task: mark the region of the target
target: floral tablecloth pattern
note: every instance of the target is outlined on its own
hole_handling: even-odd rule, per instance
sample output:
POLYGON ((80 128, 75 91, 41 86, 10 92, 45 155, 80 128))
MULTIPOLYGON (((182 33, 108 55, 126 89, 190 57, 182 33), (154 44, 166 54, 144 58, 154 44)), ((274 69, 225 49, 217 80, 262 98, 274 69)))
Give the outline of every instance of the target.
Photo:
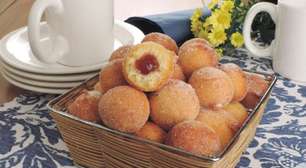
MULTIPOLYGON (((5 104, 0 106, 0 168, 20 167, 29 168, 38 168, 75 167, 70 157, 69 152, 56 127, 56 125, 52 119, 46 106, 47 102, 53 98, 53 95, 38 94, 30 92, 19 96, 11 102, 5 104)), ((306 168, 306 84, 300 84, 278 76, 278 81, 273 91, 261 123, 257 130, 256 136, 242 157, 236 168, 306 168)), ((273 73, 271 65, 271 60, 251 57, 245 50, 238 50, 230 57, 224 57, 222 62, 233 62, 239 65, 243 68, 264 72, 273 73)))

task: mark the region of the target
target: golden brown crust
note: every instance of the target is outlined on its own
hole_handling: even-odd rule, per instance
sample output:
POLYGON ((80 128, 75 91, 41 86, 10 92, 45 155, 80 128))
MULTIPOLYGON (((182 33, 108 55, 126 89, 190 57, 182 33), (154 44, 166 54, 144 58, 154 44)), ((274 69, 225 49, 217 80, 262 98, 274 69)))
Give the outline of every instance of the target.
POLYGON ((101 90, 104 92, 107 92, 108 90, 113 88, 117 86, 127 85, 127 83, 123 75, 122 70, 122 64, 123 60, 122 59, 118 59, 111 62, 105 67, 101 69, 100 74, 99 81, 101 90))
POLYGON ((157 43, 163 46, 167 49, 176 53, 178 53, 178 47, 175 41, 169 36, 165 34, 154 32, 156 33, 151 33, 145 36, 145 37, 142 42, 149 42, 149 41, 157 43))
POLYGON ((153 93, 150 97, 151 112, 150 116, 153 121, 162 128, 166 130, 170 129, 175 125, 183 121, 188 120, 194 120, 197 116, 199 112, 200 108, 199 100, 193 88, 188 84, 182 81, 178 80, 170 80, 168 84, 167 84, 157 92, 153 93))
POLYGON ((204 45, 203 43, 192 43, 180 49, 178 62, 180 66, 181 66, 186 77, 190 77, 191 74, 195 71, 201 68, 206 67, 216 67, 218 64, 218 57, 216 52, 213 48, 208 45, 204 45))
POLYGON ((204 123, 215 131, 219 137, 222 145, 222 148, 225 148, 232 138, 237 130, 239 129, 239 125, 238 121, 225 111, 221 109, 217 110, 213 110, 204 108, 202 108, 199 114, 196 119, 196 120, 204 123))
POLYGON ((232 115, 238 122, 240 127, 241 127, 247 118, 248 117, 248 113, 244 106, 242 104, 238 103, 232 103, 228 104, 228 105, 224 107, 224 110, 232 115))
POLYGON ((201 105, 207 108, 221 108, 230 103, 232 100, 234 94, 234 90, 232 82, 229 76, 224 72, 216 68, 210 67, 205 67, 195 71, 189 80, 189 83, 192 85, 196 92, 199 98, 201 105))
POLYGON ((124 45, 117 49, 112 53, 110 58, 109 61, 112 61, 118 59, 124 59, 130 50, 133 46, 134 45, 124 45))
POLYGON ((190 45, 194 43, 201 43, 205 45, 211 46, 212 47, 210 43, 206 40, 201 38, 193 38, 185 42, 180 46, 179 51, 180 53, 180 50, 186 47, 188 47, 188 45, 190 45))
POLYGON ((146 96, 143 92, 137 90, 129 86, 118 86, 106 92, 101 98, 99 105, 99 113, 102 120, 105 125, 113 129, 129 133, 134 133, 143 127, 143 125, 147 122, 149 115, 150 111, 149 102, 146 96))
POLYGON ((263 96, 266 91, 267 90, 269 86, 269 82, 264 79, 264 78, 254 74, 247 74, 248 85, 248 89, 250 89, 247 91, 254 93, 259 96, 263 96))
POLYGON ((172 75, 171 79, 175 79, 179 80, 186 81, 186 78, 181 67, 177 64, 175 64, 174 67, 174 71, 172 75))
POLYGON ((100 99, 100 92, 96 91, 89 91, 85 90, 82 94, 75 99, 74 102, 69 105, 68 108, 69 113, 81 119, 93 122, 99 122, 100 120, 100 118, 98 112, 98 103, 100 99))
POLYGON ((201 122, 197 121, 186 121, 176 125, 168 134, 166 142, 167 145, 170 145, 187 151, 198 155, 213 156, 217 154, 222 150, 220 141, 218 136, 214 130, 213 130, 205 124, 201 122))
POLYGON ((173 73, 174 69, 175 55, 174 53, 166 49, 162 46, 156 43, 152 42, 144 42, 133 47, 126 58, 124 59, 123 66, 123 74, 128 83, 134 87, 140 90, 147 92, 152 92, 157 90, 164 86, 168 81, 173 73), (154 56, 158 62, 159 66, 158 69, 148 74, 142 74, 136 67, 136 61, 142 58, 145 55, 154 56))
POLYGON ((245 74, 242 70, 238 65, 231 63, 227 63, 229 64, 224 64, 220 66, 220 69, 224 71, 231 79, 234 87, 234 96, 232 101, 235 102, 239 102, 243 100, 247 93, 248 89, 247 78, 245 74))
POLYGON ((140 130, 135 133, 136 136, 149 140, 154 141, 159 143, 163 143, 166 137, 167 133, 157 125, 153 123, 148 121, 140 130))

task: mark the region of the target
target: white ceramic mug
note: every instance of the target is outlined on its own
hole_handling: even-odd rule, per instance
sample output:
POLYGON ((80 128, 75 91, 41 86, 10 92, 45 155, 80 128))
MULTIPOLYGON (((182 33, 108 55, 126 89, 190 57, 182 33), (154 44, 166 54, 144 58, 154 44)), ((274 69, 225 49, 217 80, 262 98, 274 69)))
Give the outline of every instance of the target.
POLYGON ((306 82, 306 14, 306 0, 279 0, 277 5, 271 3, 263 2, 255 4, 249 11, 246 17, 243 31, 245 42, 246 47, 253 55, 261 57, 265 57, 272 56, 273 61, 273 65, 274 71, 290 79, 302 82, 306 82), (275 39, 268 48, 262 48, 255 45, 250 36, 252 23, 256 15, 261 12, 268 12, 276 24, 276 30, 275 39))
POLYGON ((113 0, 36 0, 31 9, 28 22, 28 35, 32 51, 39 60, 46 63, 53 63, 57 62, 69 66, 80 66, 93 65, 107 60, 113 49, 114 42, 113 27, 114 22, 113 15, 113 0), (51 41, 51 46, 47 48, 42 45, 40 37, 40 22, 44 12, 49 28, 50 28, 49 37, 51 41))

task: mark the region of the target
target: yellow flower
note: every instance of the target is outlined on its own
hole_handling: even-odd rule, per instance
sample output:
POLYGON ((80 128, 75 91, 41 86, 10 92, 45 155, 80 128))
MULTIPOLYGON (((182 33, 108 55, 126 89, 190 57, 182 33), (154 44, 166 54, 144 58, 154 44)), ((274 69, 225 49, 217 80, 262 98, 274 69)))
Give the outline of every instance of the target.
POLYGON ((208 34, 208 39, 212 45, 216 46, 215 47, 220 45, 224 43, 227 39, 227 37, 225 31, 225 30, 220 27, 217 27, 213 29, 211 33, 208 34))
POLYGON ((202 21, 201 23, 200 18, 202 15, 202 10, 200 9, 196 9, 193 14, 191 18, 190 17, 191 23, 191 30, 196 37, 197 35, 201 29, 201 27, 202 21))
POLYGON ((208 37, 208 32, 207 31, 203 29, 204 30, 202 30, 199 32, 197 37, 205 39, 209 38, 208 37))
POLYGON ((230 28, 231 24, 231 14, 228 12, 223 11, 219 10, 217 10, 212 13, 212 19, 211 21, 214 28, 216 27, 220 27, 224 29, 226 29, 230 28))
POLYGON ((224 1, 221 7, 221 11, 228 12, 232 12, 233 8, 234 8, 234 4, 233 0, 228 0, 224 1))
POLYGON ((237 32, 235 34, 234 32, 231 36, 231 42, 234 47, 238 48, 242 47, 242 46, 244 43, 244 39, 241 33, 237 32))
POLYGON ((209 10, 210 9, 213 9, 219 2, 219 0, 211 0, 211 1, 208 5, 209 10))

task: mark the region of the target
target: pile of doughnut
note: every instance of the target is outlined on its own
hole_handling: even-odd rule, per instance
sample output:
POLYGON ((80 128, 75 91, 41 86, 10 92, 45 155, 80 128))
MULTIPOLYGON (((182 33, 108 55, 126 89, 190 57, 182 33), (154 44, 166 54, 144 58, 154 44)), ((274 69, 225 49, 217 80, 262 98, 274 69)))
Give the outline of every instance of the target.
POLYGON ((269 83, 259 76, 245 73, 240 67, 232 63, 220 64, 216 52, 207 41, 197 38, 187 41, 180 48, 169 36, 159 33, 152 33, 145 36, 141 44, 135 45, 126 45, 113 52, 106 67, 101 69, 99 81, 91 91, 85 90, 67 107, 70 113, 84 120, 102 124, 107 127, 148 140, 176 147, 198 155, 215 156, 226 147, 248 117, 247 109, 254 108, 260 98, 265 92, 269 83))

